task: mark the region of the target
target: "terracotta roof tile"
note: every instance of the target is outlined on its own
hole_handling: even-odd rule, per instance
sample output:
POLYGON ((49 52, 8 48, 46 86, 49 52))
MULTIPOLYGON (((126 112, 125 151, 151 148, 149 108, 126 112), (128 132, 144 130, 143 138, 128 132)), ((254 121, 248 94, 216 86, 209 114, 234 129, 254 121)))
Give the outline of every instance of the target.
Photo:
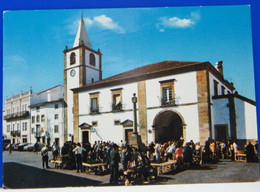
POLYGON ((179 61, 174 61, 168 60, 166 61, 160 62, 143 66, 126 72, 110 77, 100 81, 94 83, 94 84, 98 84, 112 81, 117 80, 133 77, 142 75, 160 72, 166 71, 170 69, 174 69, 179 68, 186 67, 190 65, 200 64, 203 62, 197 62, 179 61))
POLYGON ((130 82, 136 81, 163 76, 172 74, 176 72, 177 73, 183 73, 189 71, 193 71, 197 70, 206 69, 208 66, 208 70, 210 70, 221 79, 228 86, 229 86, 231 90, 233 87, 230 83, 224 80, 223 78, 215 68, 208 62, 203 62, 181 61, 177 61, 168 60, 164 61, 147 65, 113 76, 81 87, 73 89, 71 90, 77 92, 96 89, 103 87, 109 86, 113 86, 130 82))

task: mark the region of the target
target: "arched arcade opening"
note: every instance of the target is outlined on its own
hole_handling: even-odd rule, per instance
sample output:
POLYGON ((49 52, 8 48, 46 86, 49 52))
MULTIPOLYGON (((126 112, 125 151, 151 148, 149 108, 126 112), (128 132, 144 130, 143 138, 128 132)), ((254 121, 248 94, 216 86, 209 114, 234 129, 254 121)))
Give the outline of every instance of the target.
POLYGON ((161 112, 155 117, 153 125, 154 131, 155 132, 154 137, 155 142, 163 143, 169 141, 177 141, 181 139, 181 138, 185 139, 184 126, 185 124, 181 115, 174 111, 170 110, 166 110, 161 112))

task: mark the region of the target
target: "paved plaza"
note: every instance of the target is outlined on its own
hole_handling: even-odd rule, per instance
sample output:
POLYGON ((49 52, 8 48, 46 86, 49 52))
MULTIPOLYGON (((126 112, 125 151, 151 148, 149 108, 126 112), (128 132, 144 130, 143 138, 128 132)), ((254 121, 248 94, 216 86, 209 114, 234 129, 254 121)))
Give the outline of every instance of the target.
MULTIPOLYGON (((11 189, 36 188, 70 187, 104 186, 109 186, 109 174, 99 175, 80 173, 76 173, 76 170, 66 170, 56 169, 50 163, 51 169, 42 169, 42 165, 40 153, 36 154, 32 152, 18 152, 14 151, 10 157, 6 151, 3 154, 3 183, 4 187, 11 189)), ((216 164, 208 164, 203 167, 199 167, 181 171, 179 172, 175 171, 169 172, 159 176, 157 179, 152 181, 148 184, 143 185, 160 185, 183 184, 220 183, 245 182, 254 182, 259 181, 259 163, 233 162, 229 160, 222 160, 216 164)), ((48 157, 52 158, 51 152, 48 157)), ((122 182, 121 186, 124 186, 122 182)))

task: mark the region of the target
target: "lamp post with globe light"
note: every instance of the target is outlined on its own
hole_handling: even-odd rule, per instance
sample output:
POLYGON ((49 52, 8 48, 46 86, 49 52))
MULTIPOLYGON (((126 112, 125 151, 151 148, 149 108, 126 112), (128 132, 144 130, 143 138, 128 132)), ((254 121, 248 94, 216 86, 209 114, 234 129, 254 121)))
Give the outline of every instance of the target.
POLYGON ((132 98, 133 108, 134 123, 133 125, 134 127, 134 131, 131 137, 130 138, 130 145, 135 146, 133 147, 137 147, 141 145, 142 144, 141 140, 141 136, 139 134, 138 136, 137 125, 137 115, 136 110, 137 112, 136 108, 137 100, 136 94, 134 93, 132 98))

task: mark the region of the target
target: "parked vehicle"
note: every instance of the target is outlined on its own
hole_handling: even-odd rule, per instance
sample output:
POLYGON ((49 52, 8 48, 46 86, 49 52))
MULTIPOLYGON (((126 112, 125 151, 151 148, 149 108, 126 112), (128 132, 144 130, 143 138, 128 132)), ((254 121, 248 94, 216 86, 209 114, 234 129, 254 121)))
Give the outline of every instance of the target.
POLYGON ((12 145, 12 149, 14 150, 18 150, 18 147, 19 143, 16 143, 12 145))
MULTIPOLYGON (((24 147, 24 150, 29 151, 34 151, 34 147, 35 143, 28 145, 24 147)), ((37 143, 39 144, 39 148, 38 149, 40 150, 46 145, 42 143, 37 143)))
POLYGON ((19 144, 18 147, 19 152, 20 151, 24 151, 24 148, 29 145, 31 145, 31 143, 22 143, 24 144, 19 144))

